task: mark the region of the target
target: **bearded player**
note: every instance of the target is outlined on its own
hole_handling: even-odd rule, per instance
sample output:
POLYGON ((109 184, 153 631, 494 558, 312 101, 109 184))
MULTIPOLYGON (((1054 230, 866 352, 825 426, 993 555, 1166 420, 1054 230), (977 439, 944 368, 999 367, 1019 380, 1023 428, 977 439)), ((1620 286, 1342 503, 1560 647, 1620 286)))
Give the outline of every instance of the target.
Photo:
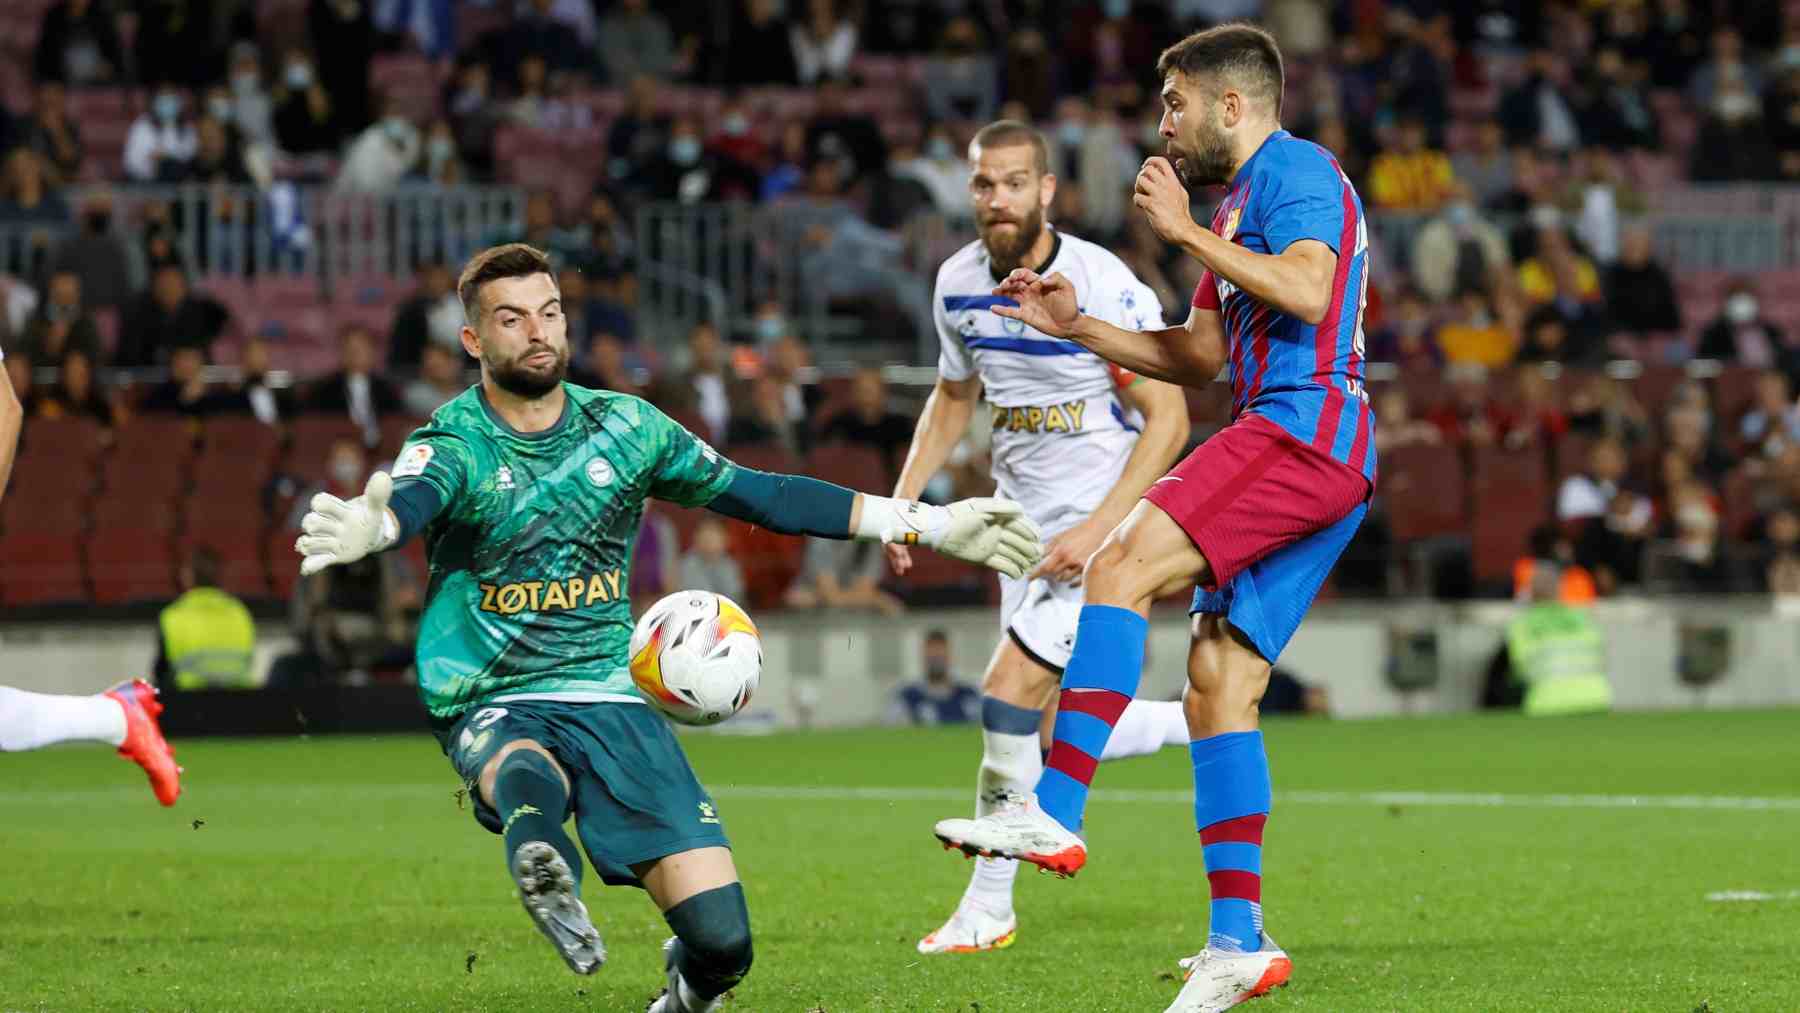
POLYGON ((1087 564, 1077 641, 1064 677, 1053 748, 1035 790, 982 819, 941 821, 938 836, 967 850, 1020 858, 1069 876, 1088 858, 1080 832, 1089 783, 1115 723, 1138 686, 1148 604, 1158 593, 1197 583, 1186 704, 1195 782, 1195 810, 1211 894, 1211 934, 1200 954, 1182 961, 1188 976, 1169 1013, 1225 1010, 1287 981, 1292 963, 1262 929, 1261 844, 1272 797, 1269 767, 1258 725, 1258 706, 1269 672, 1364 515, 1375 475, 1374 424, 1362 383, 1362 314, 1367 277, 1367 238, 1360 199, 1330 153, 1279 128, 1283 69, 1276 43, 1261 29, 1233 23, 1195 34, 1164 51, 1158 63, 1168 156, 1146 160, 1133 200, 1159 235, 1205 268, 1185 326, 1146 331, 1123 329, 1085 312, 1069 279, 1020 269, 994 291, 1020 304, 998 310, 1050 335, 1074 341, 1135 372, 1186 385, 1205 384, 1228 365, 1233 389, 1233 421, 1154 486, 1087 564), (1191 219, 1189 187, 1228 186, 1209 230, 1191 219))
POLYGON ((566 384, 568 345, 559 292, 544 253, 516 244, 488 249, 471 260, 458 282, 467 322, 460 332, 464 349, 481 363, 481 383, 439 408, 402 449, 392 474, 374 474, 363 496, 347 502, 322 493, 313 500, 296 545, 305 575, 397 545, 424 531, 431 577, 416 651, 419 689, 446 754, 471 790, 477 822, 504 838, 507 865, 529 914, 573 971, 590 975, 605 959, 604 946, 579 897, 581 858, 562 824, 572 814, 586 854, 605 883, 645 888, 675 934, 664 948, 668 990, 651 1004, 652 1013, 703 1013, 748 972, 752 954, 746 903, 716 806, 701 787, 665 720, 644 704, 629 674, 629 564, 646 498, 700 506, 783 533, 920 544, 1018 576, 1043 554, 1036 533, 1014 504, 980 499, 937 507, 865 495, 813 479, 741 469, 640 398, 566 384))
MULTIPOLYGON (((143 767, 149 777, 154 794, 165 807, 174 805, 180 793, 180 771, 159 727, 158 718, 163 709, 154 687, 142 680, 130 680, 98 695, 43 694, 0 686, 0 752, 28 751, 59 743, 76 741, 97 742, 117 747, 119 754, 143 767)), ((4 498, 22 426, 23 410, 7 373, 0 367, 0 498, 4 498)))
MULTIPOLYGON (((1006 796, 1030 792, 1043 769, 1039 730, 1074 643, 1083 563, 1180 452, 1189 430, 1185 399, 1178 387, 1126 373, 1078 345, 1043 334, 995 311, 1014 302, 990 294, 993 286, 1021 266, 1069 277, 1078 301, 1100 319, 1129 330, 1161 327, 1161 312, 1155 296, 1113 253, 1044 223, 1056 187, 1041 134, 1020 121, 998 121, 977 132, 969 148, 971 197, 979 235, 940 266, 932 299, 940 346, 939 377, 922 413, 894 495, 915 499, 967 431, 979 395, 991 405, 994 474, 1000 495, 1017 502, 1049 540, 1044 561, 1026 577, 1002 577, 1001 637, 983 678, 982 742, 975 812, 983 816, 1006 796)), ((967 953, 1009 947, 1017 933, 1012 891, 1019 863, 1010 858, 978 857, 969 884, 949 921, 917 943, 921 953, 967 953)), ((1180 702, 1145 700, 1128 706, 1103 758, 1138 755, 1189 740, 1180 702)), ((895 571, 904 574, 912 563, 904 545, 887 547, 895 571)))

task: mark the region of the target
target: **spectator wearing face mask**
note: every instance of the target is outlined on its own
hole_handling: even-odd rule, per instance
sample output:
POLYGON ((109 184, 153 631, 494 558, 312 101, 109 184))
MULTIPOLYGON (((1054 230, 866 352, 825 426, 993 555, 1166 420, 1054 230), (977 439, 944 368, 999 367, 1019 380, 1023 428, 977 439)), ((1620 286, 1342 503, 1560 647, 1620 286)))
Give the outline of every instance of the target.
POLYGON ((180 178, 195 155, 199 143, 193 124, 184 117, 185 97, 174 86, 164 85, 155 92, 146 111, 133 122, 127 134, 123 157, 124 170, 128 179, 139 182, 172 181, 180 178))
POLYGON ((276 140, 273 120, 274 104, 262 81, 260 60, 255 43, 241 42, 232 47, 227 90, 231 107, 228 119, 241 134, 246 145, 274 147, 276 140))
POLYGON ((1727 551, 1721 536, 1719 515, 1714 496, 1700 482, 1689 482, 1673 491, 1662 540, 1654 545, 1645 562, 1645 578, 1654 590, 1683 593, 1726 593, 1743 590, 1746 586, 1736 562, 1727 551))
POLYGON ((930 129, 921 148, 911 158, 898 161, 892 169, 896 177, 914 179, 926 188, 937 211, 955 220, 966 221, 971 217, 971 206, 968 194, 968 167, 966 159, 961 157, 948 127, 939 123, 930 129))
POLYGON ((1719 315, 1707 325, 1701 333, 1695 350, 1696 358, 1713 359, 1754 368, 1780 368, 1792 376, 1796 371, 1796 351, 1790 348, 1784 330, 1763 316, 1756 288, 1750 278, 1743 277, 1731 280, 1719 315))
POLYGON ((381 118, 359 134, 346 151, 335 188, 343 192, 383 193, 397 186, 419 160, 423 144, 419 129, 397 109, 381 98, 378 103, 384 107, 381 118))
POLYGON ((80 277, 72 270, 60 270, 53 273, 45 288, 45 297, 26 329, 21 349, 38 361, 53 362, 61 360, 68 351, 79 351, 85 354, 91 363, 99 360, 101 343, 97 325, 83 308, 80 277))
POLYGON ((303 155, 328 151, 335 148, 340 136, 340 125, 332 98, 317 77, 311 55, 305 49, 295 48, 287 52, 280 82, 273 95, 274 108, 273 123, 280 149, 290 154, 303 155))
POLYGON ((1512 266, 1505 237, 1496 227, 1477 211, 1467 188, 1453 182, 1441 214, 1434 217, 1421 228, 1413 243, 1412 260, 1414 281, 1420 293, 1431 302, 1442 303, 1468 292, 1487 293, 1497 284, 1499 272, 1510 271, 1512 266))
POLYGON ((51 271, 71 271, 79 280, 83 304, 90 308, 118 309, 128 304, 134 295, 130 248, 125 240, 112 232, 113 204, 110 195, 101 190, 92 192, 80 209, 78 229, 71 232, 56 246, 51 257, 51 271))

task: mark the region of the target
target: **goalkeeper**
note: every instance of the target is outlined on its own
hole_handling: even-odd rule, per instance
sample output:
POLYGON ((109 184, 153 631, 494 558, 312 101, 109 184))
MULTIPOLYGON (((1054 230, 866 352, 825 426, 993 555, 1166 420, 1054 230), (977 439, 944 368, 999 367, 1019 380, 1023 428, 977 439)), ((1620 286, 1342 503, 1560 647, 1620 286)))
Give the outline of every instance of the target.
POLYGON ((441 745, 470 789, 477 821, 505 839, 507 863, 527 911, 573 971, 591 974, 605 961, 605 948, 578 895, 582 861, 563 825, 568 816, 603 882, 644 887, 675 933, 664 949, 669 982, 651 1013, 707 1012, 750 968, 748 910, 718 813, 664 721, 638 697, 627 668, 629 562, 646 498, 709 509, 784 533, 921 545, 1019 577, 1043 554, 1037 532, 1014 503, 982 498, 939 507, 858 493, 818 480, 740 468, 638 397, 566 384, 568 339, 558 289, 542 252, 516 243, 489 249, 470 260, 457 285, 466 316, 462 346, 481 363, 481 383, 439 408, 403 447, 390 474, 372 475, 364 495, 346 502, 324 493, 314 498, 297 543, 303 576, 392 547, 423 532, 431 576, 416 651, 418 685, 441 745))

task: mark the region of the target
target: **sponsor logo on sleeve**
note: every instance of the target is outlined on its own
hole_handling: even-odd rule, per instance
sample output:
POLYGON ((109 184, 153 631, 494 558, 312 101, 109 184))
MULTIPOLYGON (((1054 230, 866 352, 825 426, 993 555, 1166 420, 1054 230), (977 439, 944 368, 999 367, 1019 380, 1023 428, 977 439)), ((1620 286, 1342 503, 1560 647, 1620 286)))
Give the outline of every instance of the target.
POLYGON ((405 446, 397 459, 390 477, 395 478, 413 477, 421 475, 433 457, 434 451, 430 444, 418 443, 405 446))

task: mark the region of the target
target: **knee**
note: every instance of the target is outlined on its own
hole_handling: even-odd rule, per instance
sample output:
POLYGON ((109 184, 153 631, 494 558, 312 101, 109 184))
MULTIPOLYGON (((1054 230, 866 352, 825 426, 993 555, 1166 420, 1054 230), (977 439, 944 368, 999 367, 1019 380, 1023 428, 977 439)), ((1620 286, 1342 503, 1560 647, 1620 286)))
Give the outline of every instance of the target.
POLYGON ((707 965, 716 978, 729 978, 733 985, 747 974, 753 962, 754 954, 751 930, 747 919, 739 919, 710 927, 691 943, 684 939, 684 944, 689 945, 694 957, 707 965))
POLYGON ((734 987, 748 974, 754 959, 752 937, 746 908, 741 904, 721 903, 710 917, 693 919, 679 927, 677 934, 680 942, 682 975, 692 987, 704 997, 714 997, 734 987))
POLYGON ((1088 559, 1083 569, 1083 585, 1085 601, 1090 604, 1126 604, 1121 598, 1138 598, 1135 575, 1142 569, 1128 565, 1132 555, 1130 535, 1122 536, 1114 531, 1088 559))
POLYGON ((534 766, 547 763, 549 768, 560 779, 565 790, 569 787, 567 777, 548 750, 535 740, 521 739, 502 745, 483 766, 479 776, 477 786, 482 798, 493 804, 495 786, 503 770, 510 765, 530 763, 534 766))

